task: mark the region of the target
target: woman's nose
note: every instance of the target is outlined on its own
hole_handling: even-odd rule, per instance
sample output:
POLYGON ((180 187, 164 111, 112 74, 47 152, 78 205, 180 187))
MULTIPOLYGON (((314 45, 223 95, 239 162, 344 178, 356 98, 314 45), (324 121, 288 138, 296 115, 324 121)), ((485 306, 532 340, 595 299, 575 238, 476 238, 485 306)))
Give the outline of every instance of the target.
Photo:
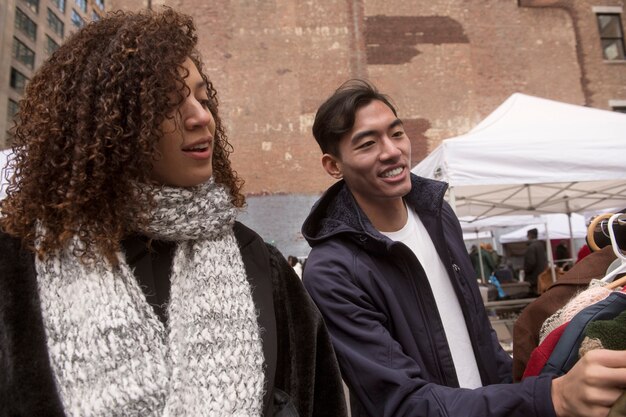
POLYGON ((199 102, 195 102, 192 107, 191 111, 188 118, 186 120, 186 125, 187 129, 194 129, 200 127, 212 126, 214 122, 213 116, 209 110, 199 102))

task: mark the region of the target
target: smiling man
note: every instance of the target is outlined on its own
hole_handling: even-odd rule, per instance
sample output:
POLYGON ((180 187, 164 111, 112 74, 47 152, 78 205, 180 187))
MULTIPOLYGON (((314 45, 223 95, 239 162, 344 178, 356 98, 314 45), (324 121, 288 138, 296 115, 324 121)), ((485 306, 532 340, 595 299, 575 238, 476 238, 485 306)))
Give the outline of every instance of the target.
POLYGON ((344 379, 350 388, 352 417, 445 416, 459 417, 604 416, 621 393, 620 387, 626 382, 626 353, 603 351, 592 357, 585 356, 568 375, 555 379, 550 375, 529 378, 518 384, 511 384, 511 359, 501 348, 484 309, 473 268, 465 247, 459 222, 449 205, 443 199, 447 184, 411 175, 411 146, 401 120, 389 99, 364 80, 350 80, 341 87, 318 108, 312 132, 323 153, 322 166, 337 181, 317 202, 303 225, 302 231, 312 248, 303 273, 304 284, 321 311, 332 337, 344 379))

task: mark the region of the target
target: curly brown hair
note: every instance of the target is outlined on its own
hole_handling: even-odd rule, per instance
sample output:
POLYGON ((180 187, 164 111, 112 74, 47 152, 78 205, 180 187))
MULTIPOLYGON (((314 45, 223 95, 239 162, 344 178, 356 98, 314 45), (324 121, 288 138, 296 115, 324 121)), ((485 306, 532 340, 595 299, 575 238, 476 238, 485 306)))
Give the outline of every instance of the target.
POLYGON ((36 250, 41 257, 64 248, 71 236, 78 236, 86 245, 79 255, 84 259, 92 258, 98 250, 114 263, 121 239, 138 223, 144 223, 154 201, 143 186, 139 191, 136 184, 150 184, 157 143, 163 134, 160 127, 164 119, 186 98, 183 63, 188 56, 193 60, 206 83, 210 103, 209 108, 216 122, 213 163, 213 178, 229 189, 233 204, 240 208, 245 202, 241 189, 243 182, 231 167, 229 156, 232 151, 219 116, 216 90, 202 70, 202 63, 196 50, 197 40, 196 30, 191 17, 167 8, 160 11, 115 12, 98 21, 90 23, 69 38, 43 65, 29 83, 20 105, 19 120, 12 130, 14 158, 8 164, 14 172, 7 191, 7 197, 0 205, 0 225, 5 232, 21 238, 28 247, 35 250, 35 239, 39 239, 36 250), (46 228, 45 236, 37 236, 37 223, 46 228))

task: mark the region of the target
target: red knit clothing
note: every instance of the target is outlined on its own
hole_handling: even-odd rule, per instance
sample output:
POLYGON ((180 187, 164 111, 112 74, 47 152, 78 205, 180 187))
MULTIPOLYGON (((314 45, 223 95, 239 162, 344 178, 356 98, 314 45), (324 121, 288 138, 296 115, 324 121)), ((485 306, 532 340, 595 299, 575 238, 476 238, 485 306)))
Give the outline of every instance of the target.
POLYGON ((530 376, 535 376, 539 375, 561 337, 566 328, 568 323, 564 323, 551 332, 544 340, 541 344, 534 349, 531 354, 522 378, 523 379, 530 376))

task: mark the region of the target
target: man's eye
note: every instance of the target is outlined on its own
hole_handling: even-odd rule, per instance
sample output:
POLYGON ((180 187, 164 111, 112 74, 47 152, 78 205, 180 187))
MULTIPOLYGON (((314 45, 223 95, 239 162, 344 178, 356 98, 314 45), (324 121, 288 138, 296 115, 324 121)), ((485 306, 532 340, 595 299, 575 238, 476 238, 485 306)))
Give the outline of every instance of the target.
POLYGON ((372 146, 375 142, 373 141, 367 141, 357 146, 357 149, 363 149, 372 146))
POLYGON ((393 133, 394 138, 395 137, 400 137, 404 135, 406 133, 402 130, 400 130, 393 133))

